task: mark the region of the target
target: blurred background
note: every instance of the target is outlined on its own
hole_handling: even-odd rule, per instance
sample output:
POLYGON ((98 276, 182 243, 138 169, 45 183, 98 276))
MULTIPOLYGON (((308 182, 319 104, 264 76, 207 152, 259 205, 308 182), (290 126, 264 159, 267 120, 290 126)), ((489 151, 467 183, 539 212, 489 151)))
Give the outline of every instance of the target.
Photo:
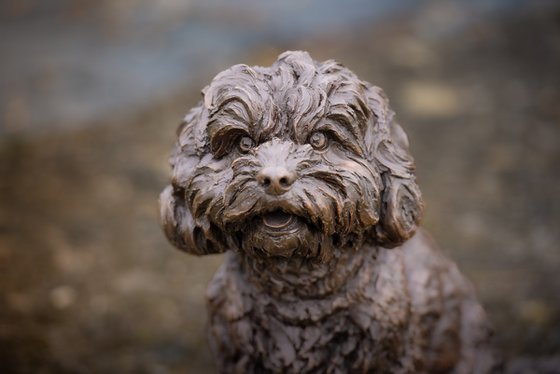
POLYGON ((383 87, 409 136, 427 206, 425 224, 442 248, 474 283, 496 329, 498 345, 521 366, 537 359, 541 372, 560 372, 560 9, 558 1, 531 0, 376 0, 237 1, 217 0, 42 0, 5 0, 0 3, 0 345, 1 373, 117 373, 207 373, 213 368, 205 337, 204 288, 223 259, 219 256, 196 258, 173 249, 163 236, 158 224, 157 197, 170 178, 167 163, 176 128, 186 111, 200 99, 200 90, 220 71, 233 64, 270 65, 283 50, 308 50, 316 60, 337 59, 368 81, 383 87))

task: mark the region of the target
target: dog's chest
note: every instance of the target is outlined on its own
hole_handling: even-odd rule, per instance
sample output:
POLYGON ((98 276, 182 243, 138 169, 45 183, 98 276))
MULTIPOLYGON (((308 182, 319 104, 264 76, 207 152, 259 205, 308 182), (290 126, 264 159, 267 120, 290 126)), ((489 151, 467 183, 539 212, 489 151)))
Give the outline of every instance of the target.
POLYGON ((360 372, 368 371, 372 368, 396 372, 404 368, 413 370, 411 355, 406 355, 410 341, 408 323, 410 306, 404 281, 396 276, 401 270, 397 267, 386 266, 386 271, 377 272, 367 271, 364 278, 347 286, 339 292, 320 299, 305 299, 287 302, 258 291, 244 280, 237 267, 232 268, 230 263, 219 272, 209 290, 211 321, 211 336, 214 348, 220 350, 222 358, 226 352, 230 366, 222 371, 240 371, 238 370, 281 372, 347 372, 348 368, 360 372))
POLYGON ((254 331, 255 335, 252 339, 258 349, 250 355, 258 361, 262 358, 264 366, 274 372, 296 372, 300 373, 319 372, 346 372, 350 369, 356 372, 367 372, 374 368, 378 370, 384 369, 396 372, 395 368, 405 366, 412 368, 408 363, 403 363, 403 357, 406 357, 405 350, 406 331, 402 330, 398 332, 386 329, 382 322, 370 319, 367 326, 360 326, 352 310, 335 313, 320 321, 314 322, 309 321, 304 325, 296 325, 278 320, 275 316, 268 315, 259 321, 258 326, 254 331))

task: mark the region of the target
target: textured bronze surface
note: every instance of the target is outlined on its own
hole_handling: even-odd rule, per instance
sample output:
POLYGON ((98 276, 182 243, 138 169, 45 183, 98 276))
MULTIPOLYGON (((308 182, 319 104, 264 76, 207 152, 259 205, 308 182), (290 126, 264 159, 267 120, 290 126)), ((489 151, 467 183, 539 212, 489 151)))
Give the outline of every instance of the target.
POLYGON ((452 263, 437 251, 427 234, 417 229, 423 206, 405 133, 396 121, 382 90, 358 79, 355 74, 334 61, 316 62, 305 52, 286 52, 270 67, 234 66, 217 75, 203 91, 203 101, 189 112, 178 130, 178 140, 171 159, 172 181, 160 197, 162 225, 169 240, 180 249, 199 255, 228 251, 226 260, 208 288, 209 338, 221 373, 285 372, 484 373, 498 368, 489 345, 491 331, 471 286, 452 263))

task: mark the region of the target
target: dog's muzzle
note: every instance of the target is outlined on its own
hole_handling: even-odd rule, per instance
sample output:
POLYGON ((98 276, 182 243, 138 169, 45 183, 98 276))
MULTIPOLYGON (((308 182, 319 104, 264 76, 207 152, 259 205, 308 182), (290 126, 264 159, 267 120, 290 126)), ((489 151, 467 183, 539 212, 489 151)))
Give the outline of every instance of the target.
POLYGON ((301 182, 298 166, 302 160, 308 160, 310 156, 306 147, 302 150, 292 141, 274 139, 262 144, 254 150, 254 153, 234 161, 233 168, 234 172, 232 181, 226 189, 226 204, 223 215, 225 226, 233 231, 238 247, 249 253, 257 255, 289 257, 295 255, 307 257, 313 256, 321 231, 319 227, 310 220, 308 210, 312 204, 305 204, 307 192, 301 182))

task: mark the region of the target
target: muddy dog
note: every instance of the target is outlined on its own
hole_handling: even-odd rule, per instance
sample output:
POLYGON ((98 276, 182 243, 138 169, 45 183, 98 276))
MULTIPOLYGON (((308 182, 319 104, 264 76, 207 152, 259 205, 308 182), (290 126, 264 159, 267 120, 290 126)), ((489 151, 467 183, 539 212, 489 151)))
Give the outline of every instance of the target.
POLYGON ((337 373, 360 372, 397 373, 487 373, 497 368, 489 343, 492 331, 469 283, 451 262, 440 254, 426 233, 417 229, 423 206, 406 134, 395 120, 383 90, 358 79, 354 73, 334 61, 316 62, 305 52, 286 52, 270 67, 234 66, 220 73, 203 91, 203 101, 188 113, 178 130, 176 148, 171 156, 172 182, 160 195, 162 225, 169 240, 180 249, 198 255, 227 252, 225 261, 208 288, 209 339, 221 373, 337 373))

